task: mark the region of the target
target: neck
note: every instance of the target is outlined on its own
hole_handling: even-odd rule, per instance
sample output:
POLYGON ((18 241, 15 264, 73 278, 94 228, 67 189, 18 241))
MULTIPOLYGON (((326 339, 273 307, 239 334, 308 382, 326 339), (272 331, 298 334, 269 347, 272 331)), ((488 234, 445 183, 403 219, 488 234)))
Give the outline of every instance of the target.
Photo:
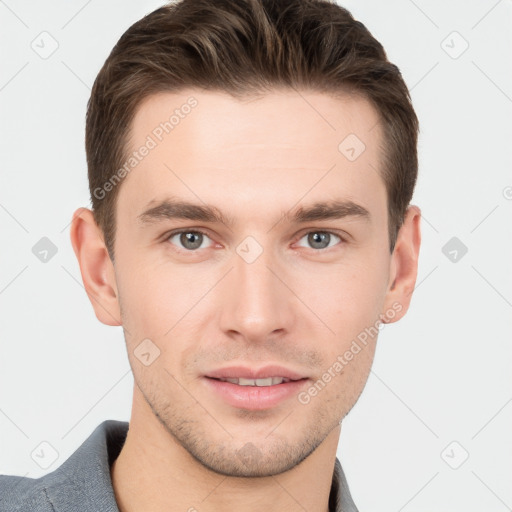
POLYGON ((248 512, 265 510, 269 512, 290 512, 294 511, 329 512, 328 505, 340 428, 333 429, 321 445, 307 458, 290 470, 274 476, 254 478, 233 477, 219 474, 202 465, 187 452, 165 428, 155 416, 143 398, 134 398, 134 405, 128 433, 123 448, 110 469, 114 491, 120 512, 132 512, 143 510, 174 512, 211 512, 223 510, 241 510, 248 512))

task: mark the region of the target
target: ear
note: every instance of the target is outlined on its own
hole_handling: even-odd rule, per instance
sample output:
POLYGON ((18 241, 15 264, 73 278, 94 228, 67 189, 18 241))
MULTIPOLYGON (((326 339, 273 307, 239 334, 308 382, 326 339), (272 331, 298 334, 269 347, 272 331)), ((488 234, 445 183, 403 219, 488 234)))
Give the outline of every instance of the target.
POLYGON ((383 310, 381 314, 382 323, 394 323, 404 316, 409 307, 417 277, 418 262, 421 239, 420 223, 421 217, 421 210, 416 205, 410 205, 406 212, 403 223, 399 231, 393 253, 391 258, 390 277, 383 310))
POLYGON ((71 227, 70 236, 72 245, 79 264, 82 278, 86 292, 91 302, 98 320, 106 325, 117 326, 121 325, 120 307, 114 269, 105 244, 101 230, 96 223, 92 211, 86 208, 79 208, 74 212, 71 227))

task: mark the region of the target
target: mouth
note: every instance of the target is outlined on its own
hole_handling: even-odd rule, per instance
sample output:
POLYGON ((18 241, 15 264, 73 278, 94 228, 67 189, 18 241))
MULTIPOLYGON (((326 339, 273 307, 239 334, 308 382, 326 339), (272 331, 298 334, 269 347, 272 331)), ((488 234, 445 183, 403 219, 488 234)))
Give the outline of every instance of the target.
POLYGON ((261 410, 273 408, 298 395, 310 379, 299 373, 280 366, 269 366, 259 369, 254 369, 243 367, 231 367, 211 371, 204 375, 203 381, 214 398, 235 408, 253 410, 261 410))
POLYGON ((284 382, 299 380, 307 377, 304 374, 294 370, 278 365, 274 364, 259 368, 253 368, 242 366, 234 366, 215 369, 207 372, 205 376, 211 378, 230 382, 241 385, 246 385, 267 386, 284 382))
POLYGON ((291 382, 292 379, 290 379, 283 377, 272 377, 255 379, 243 378, 223 378, 215 379, 223 382, 227 382, 241 386, 250 386, 265 387, 277 385, 284 383, 291 382))

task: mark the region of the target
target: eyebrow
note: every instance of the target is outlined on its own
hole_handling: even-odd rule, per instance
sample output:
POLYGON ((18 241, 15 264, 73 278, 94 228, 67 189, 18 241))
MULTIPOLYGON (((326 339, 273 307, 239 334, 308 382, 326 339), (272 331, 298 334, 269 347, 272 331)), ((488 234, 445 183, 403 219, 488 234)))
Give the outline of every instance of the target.
MULTIPOLYGON (((182 219, 212 223, 220 223, 230 227, 234 225, 234 218, 226 215, 216 207, 211 205, 202 205, 172 198, 167 198, 155 204, 154 200, 147 204, 148 208, 136 217, 139 223, 143 225, 158 223, 165 220, 182 219)), ((315 221, 340 219, 349 217, 362 219, 367 222, 371 222, 371 214, 366 208, 350 200, 333 200, 314 203, 306 207, 301 206, 292 213, 290 211, 282 213, 282 218, 292 223, 298 224, 315 221)))

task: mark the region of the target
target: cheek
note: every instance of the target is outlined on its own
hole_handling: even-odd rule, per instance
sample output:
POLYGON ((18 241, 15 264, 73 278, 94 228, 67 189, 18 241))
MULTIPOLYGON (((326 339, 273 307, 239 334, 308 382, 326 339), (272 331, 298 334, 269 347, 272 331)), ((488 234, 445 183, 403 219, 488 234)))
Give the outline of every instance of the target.
POLYGON ((185 343, 183 333, 187 333, 186 338, 197 338, 197 330, 200 329, 201 319, 206 313, 208 293, 214 286, 218 278, 212 268, 200 270, 199 267, 174 265, 168 262, 147 263, 126 261, 123 270, 122 279, 119 288, 122 312, 127 341, 133 346, 146 338, 153 340, 164 354, 171 345, 174 354, 187 347, 180 347, 181 342, 185 343))
POLYGON ((301 300, 330 328, 332 336, 337 340, 335 350, 341 350, 368 327, 374 326, 378 320, 385 298, 387 272, 381 261, 376 258, 365 258, 358 254, 358 259, 346 260, 342 264, 321 266, 312 276, 311 272, 302 272, 296 271, 296 275, 302 275, 296 281, 297 290, 301 290, 301 300))
POLYGON ((134 344, 139 339, 149 338, 154 339, 159 338, 172 327, 173 318, 168 315, 174 308, 173 301, 177 300, 178 295, 173 291, 172 283, 167 281, 165 277, 140 265, 134 266, 125 265, 123 271, 121 282, 117 282, 120 298, 123 325, 125 329, 127 338, 131 339, 134 344))

